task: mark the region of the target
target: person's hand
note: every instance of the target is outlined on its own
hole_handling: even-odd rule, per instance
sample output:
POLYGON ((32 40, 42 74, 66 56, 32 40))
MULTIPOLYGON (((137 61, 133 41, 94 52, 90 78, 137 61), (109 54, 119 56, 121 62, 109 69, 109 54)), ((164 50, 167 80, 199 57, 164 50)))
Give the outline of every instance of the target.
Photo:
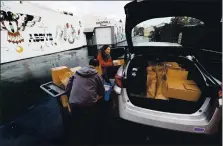
POLYGON ((97 101, 101 99, 103 97, 98 95, 96 97, 97 101))

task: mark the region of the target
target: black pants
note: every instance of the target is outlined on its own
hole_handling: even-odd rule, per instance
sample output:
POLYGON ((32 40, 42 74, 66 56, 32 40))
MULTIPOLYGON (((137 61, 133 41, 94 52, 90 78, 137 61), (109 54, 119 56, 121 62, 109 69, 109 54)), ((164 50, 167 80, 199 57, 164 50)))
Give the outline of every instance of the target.
POLYGON ((118 70, 120 66, 112 66, 110 67, 102 67, 102 76, 105 81, 109 83, 110 83, 110 80, 108 79, 113 79, 118 70))
POLYGON ((94 144, 98 143, 101 132, 104 127, 102 126, 103 124, 103 109, 101 109, 103 102, 100 102, 95 105, 90 107, 78 107, 74 105, 71 104, 72 119, 72 123, 71 124, 72 130, 70 136, 70 142, 68 143, 83 144, 94 144))

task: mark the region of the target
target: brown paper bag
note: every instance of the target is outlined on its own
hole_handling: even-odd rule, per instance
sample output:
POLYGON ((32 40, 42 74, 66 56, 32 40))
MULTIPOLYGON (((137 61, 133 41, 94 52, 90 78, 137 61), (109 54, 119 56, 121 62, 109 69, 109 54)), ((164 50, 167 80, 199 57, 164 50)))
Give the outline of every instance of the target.
POLYGON ((162 93, 162 86, 163 78, 165 74, 165 70, 164 66, 162 66, 158 65, 154 67, 155 73, 156 71, 157 79, 156 90, 156 94, 155 99, 161 99, 165 100, 169 99, 165 97, 162 93))
POLYGON ((147 97, 149 98, 153 98, 155 97, 156 89, 156 85, 157 81, 156 76, 156 72, 153 71, 151 66, 150 66, 148 67, 147 68, 147 97))

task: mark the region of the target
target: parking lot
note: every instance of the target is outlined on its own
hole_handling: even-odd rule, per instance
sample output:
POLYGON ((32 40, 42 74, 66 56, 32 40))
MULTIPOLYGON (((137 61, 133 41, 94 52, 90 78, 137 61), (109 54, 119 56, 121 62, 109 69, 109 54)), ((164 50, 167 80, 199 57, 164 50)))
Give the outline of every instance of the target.
MULTIPOLYGON (((0 140, 2 145, 7 146, 16 145, 20 146, 37 145, 60 145, 65 144, 62 122, 62 118, 60 114, 59 108, 55 99, 49 97, 39 104, 33 107, 27 112, 18 118, 0 128, 0 140)), ((107 120, 107 124, 104 128, 104 132, 103 137, 100 138, 100 144, 143 144, 166 145, 221 145, 221 134, 213 136, 193 135, 185 133, 169 131, 146 126, 137 124, 131 122, 125 121, 119 118, 112 116, 112 112, 108 112, 107 120)))
MULTIPOLYGON (((0 141, 1 145, 6 146, 19 145, 17 146, 44 145, 61 145, 66 143, 64 135, 62 118, 60 113, 60 109, 56 99, 49 96, 42 91, 39 87, 42 84, 51 80, 51 76, 49 72, 49 69, 55 66, 67 65, 67 66, 72 67, 80 65, 86 65, 89 59, 87 48, 81 48, 83 49, 69 51, 62 54, 55 54, 47 56, 44 56, 38 59, 34 59, 29 62, 23 61, 9 64, 9 65, 1 67, 2 82, 1 87, 8 98, 5 98, 5 103, 11 106, 5 107, 5 117, 12 120, 5 120, 8 122, 1 123, 0 132, 0 141), (18 101, 11 102, 10 98, 14 98, 15 93, 17 93, 18 101), (10 78, 16 73, 18 74, 17 78, 10 78), (14 70, 10 70, 10 66, 14 66, 14 70), (23 103, 23 105, 19 105, 16 103, 23 103), (12 113, 17 113, 16 115, 12 115, 12 113), (48 58, 52 58, 50 62, 48 58), (39 69, 43 67, 43 71, 39 69), (23 91, 25 92, 18 92, 23 91)), ((111 106, 108 106, 107 117, 103 136, 98 144, 143 144, 166 145, 221 145, 222 137, 221 131, 217 134, 213 136, 195 135, 173 131, 170 131, 133 123, 128 121, 126 121, 114 116, 111 106)), ((138 39, 143 39, 140 37, 134 37, 133 41, 137 42, 138 39)), ((121 46, 126 45, 126 42, 122 42, 121 46)))

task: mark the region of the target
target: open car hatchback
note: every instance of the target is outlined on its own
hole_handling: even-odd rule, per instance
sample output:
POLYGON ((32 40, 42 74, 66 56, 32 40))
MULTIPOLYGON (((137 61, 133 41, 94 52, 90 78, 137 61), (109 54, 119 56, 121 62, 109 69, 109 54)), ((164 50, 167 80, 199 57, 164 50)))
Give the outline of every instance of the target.
POLYGON ((142 124, 173 130, 195 133, 212 134, 216 132, 221 121, 222 109, 221 81, 222 59, 221 42, 222 38, 221 17, 221 1, 215 0, 173 0, 167 1, 163 0, 151 0, 147 1, 132 1, 125 6, 126 20, 126 35, 128 46, 126 46, 126 57, 125 64, 120 67, 115 77, 116 84, 114 89, 118 96, 118 108, 119 116, 123 119, 142 124))

